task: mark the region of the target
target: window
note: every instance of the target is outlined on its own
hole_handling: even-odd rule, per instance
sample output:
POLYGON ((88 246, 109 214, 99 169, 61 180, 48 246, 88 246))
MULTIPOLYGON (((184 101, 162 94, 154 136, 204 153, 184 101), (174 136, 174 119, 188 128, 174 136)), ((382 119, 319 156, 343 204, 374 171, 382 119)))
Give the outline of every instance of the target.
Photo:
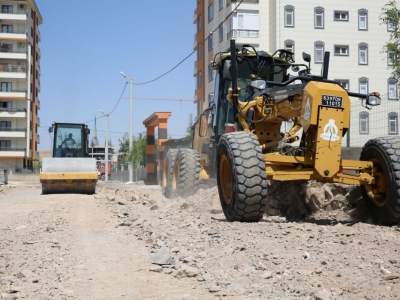
POLYGON ((388 128, 388 134, 391 135, 398 135, 398 114, 395 112, 390 112, 388 115, 388 123, 389 121, 388 128))
POLYGON ((345 45, 335 45, 334 48, 334 52, 335 56, 348 56, 349 54, 349 46, 345 45))
POLYGON ((1 102, 0 100, 0 110, 3 108, 10 108, 12 107, 12 103, 8 101, 9 102, 1 102))
POLYGON ((349 13, 346 11, 334 11, 334 20, 337 21, 348 21, 349 18, 348 17, 349 13))
POLYGON ((11 92, 12 90, 12 83, 10 82, 1 82, 1 91, 4 92, 11 92))
POLYGON ((0 121, 0 131, 10 131, 11 127, 11 121, 0 121))
POLYGON ((12 14, 13 12, 13 6, 11 5, 2 5, 2 13, 8 14, 12 14))
POLYGON ((359 46, 359 64, 362 65, 368 65, 368 44, 364 43, 360 43, 359 46))
POLYGON ((223 7, 223 0, 219 0, 219 9, 220 11, 223 7))
POLYGON ((213 2, 211 2, 208 7, 208 21, 209 23, 212 19, 213 21, 214 15, 213 2))
POLYGON ((397 100, 398 98, 398 91, 397 80, 393 77, 392 77, 388 79, 388 99, 391 100, 397 100))
POLYGON ((323 63, 324 53, 324 42, 320 41, 316 41, 318 42, 315 42, 315 63, 323 63))
POLYGON ((199 15, 197 19, 197 31, 200 31, 202 27, 201 20, 201 15, 199 15))
POLYGON ((368 94, 368 80, 369 82, 368 78, 364 77, 360 77, 362 78, 359 78, 359 93, 362 94, 368 94))
POLYGON ((368 134, 369 132, 369 113, 364 111, 359 113, 359 133, 362 134, 368 134))
POLYGON ((316 29, 324 29, 324 8, 320 7, 316 7, 315 9, 315 13, 314 26, 316 29))
POLYGON ((284 26, 287 27, 294 27, 294 6, 290 5, 288 5, 284 7, 284 26))
MULTIPOLYGON (((284 43, 284 49, 293 53, 294 55, 295 51, 294 46, 295 42, 294 41, 289 39, 290 40, 285 40, 284 43)), ((293 58, 294 60, 294 56, 293 54, 293 58)))
POLYGON ((220 42, 223 41, 223 27, 222 23, 219 27, 219 40, 220 42))
POLYGON ((395 28, 394 24, 393 24, 389 22, 387 24, 387 31, 391 32, 395 31, 395 28))
POLYGON ((387 64, 388 66, 392 66, 393 64, 394 54, 390 52, 387 52, 387 64))
POLYGON ((336 79, 335 81, 339 83, 344 89, 349 90, 349 80, 347 79, 336 79))
POLYGON ((202 73, 200 70, 197 75, 197 88, 200 88, 202 84, 202 73))
POLYGON ((197 49, 197 59, 200 59, 202 56, 202 45, 200 42, 197 49))
POLYGON ((211 66, 211 63, 208 67, 208 81, 212 81, 213 79, 213 72, 214 72, 211 66))
POLYGON ((8 25, 4 24, 3 26, 2 24, 2 32, 5 33, 13 33, 13 25, 8 25))
POLYGON ((11 148, 11 140, 0 140, 0 151, 2 150, 4 150, 2 151, 7 150, 11 148))
POLYGON ((368 17, 368 11, 365 9, 360 9, 358 12, 358 26, 359 30, 368 30, 368 20, 367 15, 368 17))
POLYGON ((210 34, 208 38, 208 52, 210 52, 213 48, 213 34, 210 34))
POLYGON ((203 112, 202 107, 202 101, 200 98, 197 102, 197 116, 199 117, 202 113, 203 112))

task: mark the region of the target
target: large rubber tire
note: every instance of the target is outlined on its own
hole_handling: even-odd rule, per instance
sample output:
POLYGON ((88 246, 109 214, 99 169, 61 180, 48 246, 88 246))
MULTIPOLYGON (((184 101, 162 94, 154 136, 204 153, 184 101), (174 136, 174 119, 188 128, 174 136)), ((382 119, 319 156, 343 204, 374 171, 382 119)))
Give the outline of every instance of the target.
POLYGON ((196 150, 190 149, 181 148, 177 153, 175 161, 174 166, 172 177, 171 190, 171 197, 174 198, 181 197, 185 198, 194 195, 197 191, 199 187, 199 180, 201 168, 200 165, 200 158, 199 154, 196 150))
POLYGON ((234 132, 222 135, 218 143, 217 156, 217 179, 219 195, 222 208, 226 218, 229 221, 252 222, 257 222, 261 220, 265 212, 267 200, 267 183, 266 166, 262 152, 259 143, 254 134, 243 132, 234 132))
POLYGON ((163 195, 167 198, 171 198, 171 189, 172 177, 176 155, 178 151, 178 149, 171 149, 169 150, 168 150, 167 154, 164 160, 163 181, 162 179, 162 191, 163 195))
POLYGON ((394 136, 388 136, 370 140, 366 143, 361 152, 360 160, 365 161, 372 161, 377 171, 375 175, 375 183, 371 186, 361 185, 361 191, 362 195, 373 215, 376 216, 380 224, 392 225, 400 222, 400 137, 394 136))

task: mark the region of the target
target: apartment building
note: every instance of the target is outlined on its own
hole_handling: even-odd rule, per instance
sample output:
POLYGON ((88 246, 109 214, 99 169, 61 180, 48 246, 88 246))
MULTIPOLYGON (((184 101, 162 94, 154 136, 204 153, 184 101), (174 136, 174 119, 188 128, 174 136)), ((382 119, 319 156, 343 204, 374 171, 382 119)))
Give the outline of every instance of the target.
POLYGON ((38 131, 40 124, 39 112, 40 108, 39 94, 40 90, 40 59, 41 55, 39 45, 41 39, 39 27, 42 23, 42 17, 34 0, 0 0, 0 24, 1 28, 0 37, 0 153, 0 168, 16 173, 31 173, 33 162, 39 159, 37 146, 40 142, 38 131))
POLYGON ((356 0, 352 1, 336 0, 322 0, 317 3, 310 0, 301 1, 291 0, 196 0, 196 8, 193 20, 196 27, 194 49, 197 49, 197 59, 195 63, 194 75, 196 79, 195 96, 198 114, 207 107, 214 96, 214 75, 209 66, 215 54, 228 49, 230 39, 235 39, 237 44, 251 44, 258 50, 268 51, 272 53, 278 49, 286 49, 294 52, 296 62, 302 62, 302 51, 312 55, 311 69, 313 74, 320 75, 324 52, 330 51, 330 65, 328 77, 337 81, 346 89, 353 92, 368 93, 376 90, 382 94, 382 105, 369 110, 363 107, 360 99, 352 98, 350 133, 343 140, 343 146, 352 147, 362 147, 368 139, 384 135, 399 135, 398 114, 400 110, 397 80, 392 77, 390 68, 391 62, 383 51, 384 44, 389 41, 390 32, 395 28, 382 24, 379 18, 383 7, 388 1, 384 0, 372 1, 356 0))

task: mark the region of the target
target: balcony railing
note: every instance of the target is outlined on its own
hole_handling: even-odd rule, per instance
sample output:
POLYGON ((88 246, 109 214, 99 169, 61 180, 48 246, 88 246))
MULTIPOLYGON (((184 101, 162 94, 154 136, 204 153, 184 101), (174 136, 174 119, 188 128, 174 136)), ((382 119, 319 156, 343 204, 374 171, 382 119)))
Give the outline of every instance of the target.
POLYGON ((16 128, 4 127, 0 127, 0 132, 5 132, 3 131, 10 132, 25 132, 26 130, 26 128, 16 128))
POLYGON ((1 48, 0 46, 0 52, 3 53, 27 53, 27 51, 25 50, 13 50, 6 48, 1 48))
POLYGON ((0 65, 0 72, 20 72, 25 73, 26 71, 26 66, 20 65, 0 65))
MULTIPOLYGON (((259 0, 243 0, 242 4, 243 3, 259 3, 259 0)), ((241 2, 241 0, 228 0, 227 3, 227 5, 230 5, 231 3, 234 4, 241 2)))
POLYGON ((27 91, 26 89, 24 90, 8 89, 4 89, 4 90, 0 88, 0 92, 4 92, 17 93, 26 93, 27 91))
POLYGON ((21 148, 5 147, 0 147, 0 151, 24 151, 27 149, 25 148, 21 148))
POLYGON ((0 13, 7 14, 27 14, 27 11, 25 10, 17 10, 6 8, 2 8, 0 12, 0 13))
POLYGON ((236 30, 231 30, 227 35, 227 39, 229 40, 232 38, 238 37, 249 38, 258 38, 259 36, 259 31, 257 30, 252 30, 234 29, 236 30))
POLYGON ((28 30, 29 29, 21 30, 9 30, 5 29, 0 32, 2 33, 18 34, 27 34, 28 30))
POLYGON ((26 108, 8 108, 0 107, 0 112, 26 112, 26 108))

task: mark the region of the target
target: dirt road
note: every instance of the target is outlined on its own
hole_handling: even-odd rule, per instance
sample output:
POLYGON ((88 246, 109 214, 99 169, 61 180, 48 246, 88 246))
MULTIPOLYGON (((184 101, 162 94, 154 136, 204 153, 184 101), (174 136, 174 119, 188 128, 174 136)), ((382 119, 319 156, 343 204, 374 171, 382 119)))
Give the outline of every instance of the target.
POLYGON ((247 224, 226 222, 219 205, 216 188, 200 191, 194 196, 187 199, 168 200, 163 197, 158 187, 132 186, 109 184, 105 187, 99 186, 96 195, 41 195, 40 185, 10 184, 0 189, 0 299, 235 299, 398 299, 400 292, 400 231, 398 227, 385 227, 353 222, 338 212, 291 222, 279 217, 265 217, 262 222, 247 224))

